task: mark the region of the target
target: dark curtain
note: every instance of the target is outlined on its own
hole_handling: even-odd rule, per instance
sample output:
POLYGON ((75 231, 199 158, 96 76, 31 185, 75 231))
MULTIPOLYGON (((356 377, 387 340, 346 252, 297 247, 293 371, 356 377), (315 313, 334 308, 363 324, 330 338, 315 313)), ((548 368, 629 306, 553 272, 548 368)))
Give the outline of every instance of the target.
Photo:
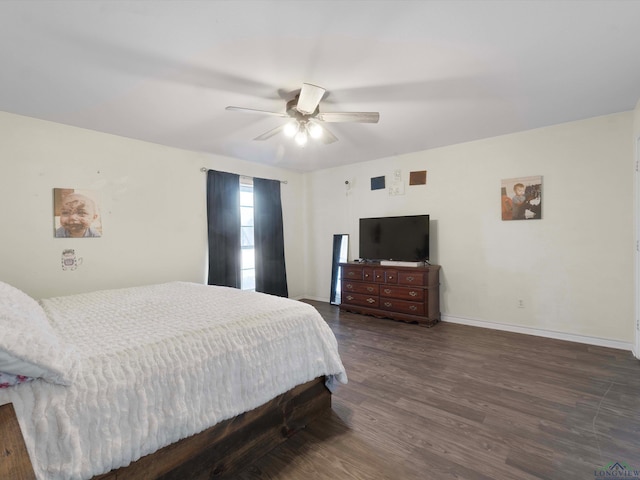
POLYGON ((254 225, 255 257, 256 291, 284 297, 288 297, 284 250, 284 242, 280 184, 279 180, 271 180, 254 178, 253 182, 254 204, 254 225))
POLYGON ((208 284, 241 288, 241 265, 240 214, 239 175, 219 171, 209 170, 207 176, 207 206, 209 261, 208 284))

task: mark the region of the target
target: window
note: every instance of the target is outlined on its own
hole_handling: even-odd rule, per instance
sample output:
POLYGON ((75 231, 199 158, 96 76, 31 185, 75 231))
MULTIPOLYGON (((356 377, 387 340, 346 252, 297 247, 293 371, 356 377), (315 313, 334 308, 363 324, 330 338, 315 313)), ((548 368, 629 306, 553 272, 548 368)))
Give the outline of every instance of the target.
POLYGON ((255 290, 255 257, 254 234, 254 220, 253 185, 251 179, 247 179, 241 178, 240 185, 240 202, 241 224, 241 290, 255 290))

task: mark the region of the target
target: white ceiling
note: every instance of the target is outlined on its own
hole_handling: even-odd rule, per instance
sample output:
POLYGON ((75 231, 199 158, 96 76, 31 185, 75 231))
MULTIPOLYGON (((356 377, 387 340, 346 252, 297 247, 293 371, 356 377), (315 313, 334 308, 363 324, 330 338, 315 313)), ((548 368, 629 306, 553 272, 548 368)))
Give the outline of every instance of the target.
POLYGON ((4 1, 0 1, 0 110, 185 149, 228 156, 299 171, 307 171, 375 159, 632 109, 640 98, 640 0, 599 0, 341 1, 244 1, 4 1), (379 124, 340 123, 327 125, 340 140, 332 144, 309 144, 303 150, 281 134, 261 143, 251 139, 284 122, 279 117, 224 111, 230 105, 284 112, 285 102, 306 81, 329 90, 319 107, 324 111, 380 111, 379 124))

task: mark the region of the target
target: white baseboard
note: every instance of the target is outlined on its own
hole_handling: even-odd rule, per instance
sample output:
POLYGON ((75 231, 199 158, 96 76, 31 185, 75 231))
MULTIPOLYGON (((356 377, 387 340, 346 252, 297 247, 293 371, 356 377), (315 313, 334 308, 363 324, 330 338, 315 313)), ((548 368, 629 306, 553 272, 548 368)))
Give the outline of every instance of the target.
MULTIPOLYGON (((568 341, 585 344, 605 347, 628 351, 632 352, 635 357, 639 358, 633 343, 624 342, 608 339, 579 335, 521 326, 487 321, 457 316, 442 314, 440 319, 444 322, 459 324, 483 328, 498 330, 568 341)), ((293 298, 299 300, 304 298, 321 302, 329 303, 329 299, 325 297, 319 297, 306 295, 299 298, 293 298)))
POLYGON ((630 343, 607 339, 566 333, 520 326, 473 319, 449 315, 441 315, 441 321, 446 322, 460 324, 478 327, 524 334, 556 339, 623 350, 634 352, 634 344, 630 343))

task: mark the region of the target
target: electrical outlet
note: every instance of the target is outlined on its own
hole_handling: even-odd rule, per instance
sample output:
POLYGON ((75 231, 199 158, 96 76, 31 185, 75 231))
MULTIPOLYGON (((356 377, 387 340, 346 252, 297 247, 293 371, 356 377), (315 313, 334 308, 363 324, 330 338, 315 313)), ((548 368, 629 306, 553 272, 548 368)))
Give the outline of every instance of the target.
POLYGON ((517 303, 517 307, 520 308, 525 308, 524 301, 522 299, 518 299, 517 303))

